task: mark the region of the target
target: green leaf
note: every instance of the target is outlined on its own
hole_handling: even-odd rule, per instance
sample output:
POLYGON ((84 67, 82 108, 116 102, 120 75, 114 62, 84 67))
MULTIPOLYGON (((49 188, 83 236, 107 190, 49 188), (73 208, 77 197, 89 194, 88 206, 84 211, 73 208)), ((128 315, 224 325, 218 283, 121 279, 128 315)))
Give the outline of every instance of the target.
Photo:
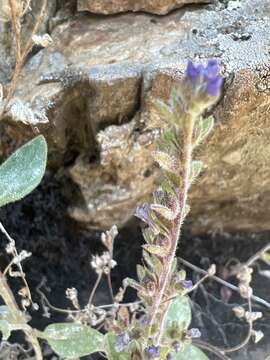
POLYGON ((166 104, 162 101, 157 99, 153 102, 153 104, 160 117, 165 121, 170 124, 172 124, 176 123, 177 120, 175 115, 172 109, 166 104))
POLYGON ((157 255, 161 257, 163 257, 167 255, 168 249, 167 251, 166 247, 157 245, 151 245, 145 244, 147 245, 143 245, 143 248, 151 254, 157 255))
POLYGON ((77 323, 56 323, 48 326, 43 333, 44 338, 45 338, 51 347, 58 355, 67 359, 72 359, 81 357, 100 351, 104 351, 104 337, 101 333, 94 329, 88 326, 77 323))
POLYGON ((137 267, 137 275, 140 282, 143 280, 146 275, 146 269, 142 266, 138 264, 137 267))
POLYGON ((184 347, 183 351, 181 351, 177 353, 175 352, 171 353, 172 357, 171 359, 174 360, 198 360, 209 360, 209 358, 198 348, 190 344, 186 344, 184 347))
POLYGON ((191 317, 192 317, 190 304, 189 303, 189 298, 186 296, 178 296, 172 303, 169 308, 168 311, 166 319, 166 327, 169 328, 176 325, 182 330, 187 330, 191 322, 191 317))
POLYGON ((0 331, 2 334, 2 340, 3 340, 7 341, 10 336, 12 331, 16 329, 16 326, 14 326, 15 322, 14 316, 13 315, 10 311, 7 305, 1 305, 0 308, 0 331))
POLYGON ((174 220, 178 214, 178 213, 173 211, 169 208, 160 204, 151 204, 151 210, 155 211, 156 213, 160 215, 166 219, 170 221, 174 220))
POLYGON ((0 331, 2 334, 2 340, 7 341, 11 334, 12 328, 12 327, 7 320, 0 320, 0 331))
POLYGON ((210 133, 214 126, 214 121, 215 121, 213 116, 208 116, 210 117, 203 119, 204 118, 200 118, 196 126, 195 132, 196 140, 196 145, 197 145, 203 141, 208 135, 210 133))
POLYGON ((203 162, 198 160, 194 160, 193 162, 192 160, 191 171, 191 181, 195 180, 202 170, 203 166, 203 162))
POLYGON ((47 156, 47 145, 44 137, 40 135, 24 145, 9 157, 0 167, 0 207, 20 199, 29 194, 32 190, 38 186, 44 174, 46 166, 47 156))
POLYGON ((129 354, 128 353, 123 351, 121 352, 116 352, 115 349, 115 341, 116 337, 115 335, 111 333, 107 333, 105 336, 105 349, 104 349, 108 357, 108 359, 113 360, 129 360, 130 358, 129 354))
POLYGON ((165 152, 161 151, 156 151, 153 155, 154 160, 158 163, 160 167, 166 171, 173 173, 178 173, 179 171, 179 161, 173 156, 165 152))

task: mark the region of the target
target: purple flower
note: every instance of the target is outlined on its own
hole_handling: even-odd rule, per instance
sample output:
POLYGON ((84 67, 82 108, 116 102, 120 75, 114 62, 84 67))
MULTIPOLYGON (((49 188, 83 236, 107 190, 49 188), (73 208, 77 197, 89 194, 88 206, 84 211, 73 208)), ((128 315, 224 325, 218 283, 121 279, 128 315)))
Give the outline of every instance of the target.
POLYGON ((135 214, 136 218, 137 217, 146 223, 150 226, 154 223, 153 222, 151 218, 151 210, 149 204, 145 203, 144 204, 138 207, 137 208, 135 214))
POLYGON ((128 333, 124 332, 126 333, 119 334, 121 335, 116 336, 115 345, 114 347, 116 352, 120 352, 124 350, 128 345, 130 341, 130 337, 129 337, 128 333))
POLYGON ((183 344, 179 343, 181 342, 175 341, 172 345, 173 350, 176 352, 180 352, 182 350, 183 346, 183 344))
POLYGON ((158 346, 151 345, 153 346, 149 346, 146 350, 146 351, 150 356, 150 357, 154 359, 155 358, 159 358, 160 354, 160 347, 158 346))
POLYGON ((190 280, 185 280, 184 279, 183 284, 184 289, 188 289, 187 290, 192 288, 193 286, 193 282, 190 280))
POLYGON ((199 86, 206 90, 207 94, 211 96, 217 96, 220 92, 223 81, 222 77, 220 75, 220 68, 216 60, 212 59, 208 61, 206 68, 202 65, 195 66, 192 61, 189 61, 187 66, 186 75, 188 79, 195 87, 199 86))
POLYGON ((137 208, 135 212, 135 216, 145 222, 151 229, 155 229, 156 227, 154 222, 151 216, 151 209, 149 204, 145 203, 144 204, 138 207, 137 208))
POLYGON ((188 331, 188 335, 193 338, 197 338, 201 337, 201 333, 199 329, 197 328, 193 328, 189 330, 188 331))

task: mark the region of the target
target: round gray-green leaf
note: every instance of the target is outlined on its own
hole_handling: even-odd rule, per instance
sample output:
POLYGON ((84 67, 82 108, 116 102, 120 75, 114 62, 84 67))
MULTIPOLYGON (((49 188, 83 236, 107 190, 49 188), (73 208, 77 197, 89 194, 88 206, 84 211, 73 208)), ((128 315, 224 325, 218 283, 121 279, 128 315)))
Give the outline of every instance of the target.
POLYGON ((177 353, 175 352, 171 353, 172 356, 172 360, 192 360, 190 359, 199 360, 209 360, 209 358, 198 348, 190 344, 186 344, 184 347, 183 351, 181 351, 177 353))
POLYGON ((94 329, 86 325, 75 323, 56 323, 48 326, 43 333, 44 337, 55 352, 55 353, 64 358, 69 359, 79 358, 100 351, 104 351, 104 337, 101 333, 94 329))
POLYGON ((168 310, 168 312, 166 318, 166 327, 168 328, 175 324, 182 330, 187 330, 191 322, 192 315, 188 297, 186 296, 178 296, 171 304, 168 310))
POLYGON ((0 167, 0 207, 20 199, 27 195, 38 186, 44 174, 47 160, 47 146, 45 138, 41 135, 40 135, 35 138, 24 145, 14 152, 0 167))

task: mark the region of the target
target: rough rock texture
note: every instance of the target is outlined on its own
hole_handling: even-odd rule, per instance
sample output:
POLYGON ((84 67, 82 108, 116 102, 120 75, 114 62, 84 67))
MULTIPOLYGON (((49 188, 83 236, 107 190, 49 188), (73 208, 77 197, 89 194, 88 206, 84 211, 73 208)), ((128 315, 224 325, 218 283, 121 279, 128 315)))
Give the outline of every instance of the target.
POLYGON ((155 14, 164 15, 170 12, 171 10, 183 7, 185 5, 189 4, 208 3, 212 0, 134 0, 78 0, 78 11, 88 11, 93 13, 102 14, 113 14, 130 11, 143 11, 155 14))
MULTIPOLYGON (((206 170, 192 192, 192 224, 194 231, 217 230, 258 230, 269 229, 270 193, 269 159, 270 151, 270 39, 270 6, 268 0, 249 0, 241 3, 241 7, 232 9, 220 4, 181 9, 165 17, 129 13, 107 18, 88 15, 81 15, 56 27, 52 34, 54 44, 33 57, 25 68, 16 96, 33 110, 37 116, 36 127, 46 135, 49 143, 49 163, 52 168, 63 168, 79 189, 71 199, 70 213, 74 218, 92 227, 100 228, 109 227, 112 223, 122 224, 133 215, 135 206, 145 200, 153 188, 159 172, 152 163, 150 154, 157 133, 148 129, 152 111, 152 98, 167 100, 172 87, 184 70, 188 57, 201 61, 214 56, 223 64, 226 81, 223 97, 214 111, 217 120, 215 130, 206 145, 197 155, 206 165, 206 170), (45 114, 49 120, 49 124, 40 124, 38 114, 45 114)), ((11 151, 15 142, 31 136, 32 125, 19 125, 18 119, 7 118, 0 130, 0 155, 4 156, 11 151)))
MULTIPOLYGON (((7 21, 9 17, 5 16, 2 16, 4 8, 4 6, 8 7, 8 0, 1 0, 0 3, 0 83, 5 83, 10 80, 15 63, 15 42, 14 35, 12 31, 11 23, 7 21)), ((26 14, 22 20, 22 41, 24 45, 29 37, 32 31, 35 21, 40 11, 42 1, 38 0, 32 0, 31 3, 31 12, 26 13, 26 14)), ((56 9, 56 0, 49 0, 46 12, 42 19, 39 29, 38 34, 42 34, 47 32, 47 26, 49 18, 53 15, 56 9)))

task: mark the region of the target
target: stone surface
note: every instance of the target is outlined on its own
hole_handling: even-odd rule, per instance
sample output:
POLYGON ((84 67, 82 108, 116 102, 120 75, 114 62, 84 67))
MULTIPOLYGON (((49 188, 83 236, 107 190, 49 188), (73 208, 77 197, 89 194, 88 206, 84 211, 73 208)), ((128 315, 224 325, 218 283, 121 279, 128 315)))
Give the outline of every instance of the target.
MULTIPOLYGON (((8 4, 8 0, 1 0, 0 7, 0 83, 5 83, 9 81, 12 75, 13 70, 15 65, 15 41, 13 32, 11 24, 8 20, 8 16, 2 16, 4 10, 9 8, 8 4)), ((26 43, 31 33, 37 17, 40 11, 42 1, 38 0, 32 0, 31 3, 31 12, 27 12, 21 21, 22 25, 22 44, 26 43)), ((56 0, 48 1, 48 5, 45 13, 42 19, 39 29, 38 34, 42 34, 47 32, 47 27, 49 18, 52 17, 56 10, 56 0)))
POLYGON ((175 9, 180 8, 187 4, 210 3, 212 0, 78 0, 78 11, 88 11, 93 13, 102 14, 115 14, 130 11, 136 12, 139 11, 143 11, 155 14, 164 15, 175 9))
MULTIPOLYGON (((193 188, 191 221, 193 230, 200 232, 208 230, 262 230, 270 228, 268 214, 270 210, 270 178, 269 174, 270 136, 270 52, 269 32, 270 28, 270 6, 268 0, 247 0, 233 9, 220 4, 181 9, 165 17, 143 14, 124 14, 106 18, 83 14, 57 26, 52 34, 54 44, 31 58, 24 70, 16 96, 33 110, 35 114, 47 114, 49 124, 36 123, 35 127, 45 134, 49 143, 49 167, 56 169, 61 168, 77 187, 77 191, 71 195, 69 212, 75 219, 95 228, 106 228, 114 223, 122 225, 132 216, 135 207, 150 195, 158 176, 158 172, 151 159, 154 140, 157 134, 148 127, 152 112, 152 98, 159 98, 166 101, 173 85, 183 72, 188 58, 203 61, 210 57, 216 57, 223 65, 226 80, 223 97, 215 109, 216 128, 205 147, 196 156, 204 161, 206 168, 199 182, 193 188)), ((5 156, 11 151, 16 142, 31 136, 33 124, 25 125, 9 117, 1 124, 0 137, 0 155, 5 156)))

